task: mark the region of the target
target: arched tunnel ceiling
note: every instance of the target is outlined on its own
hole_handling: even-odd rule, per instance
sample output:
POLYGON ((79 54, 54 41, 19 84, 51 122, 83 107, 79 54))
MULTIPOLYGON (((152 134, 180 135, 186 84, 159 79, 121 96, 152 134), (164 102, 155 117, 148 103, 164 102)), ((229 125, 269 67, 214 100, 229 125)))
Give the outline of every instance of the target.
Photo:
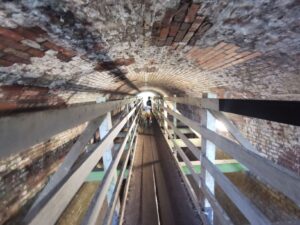
POLYGON ((298 0, 261 0, 253 1, 243 0, 238 2, 230 1, 178 1, 173 0, 149 1, 125 0, 127 1, 67 0, 38 1, 34 0, 6 1, 0 4, 0 81, 2 85, 32 85, 56 89, 95 92, 100 91, 126 93, 133 93, 147 89, 155 89, 164 93, 197 96, 203 92, 212 91, 228 97, 246 97, 284 99, 299 99, 300 93, 299 65, 300 61, 300 5, 298 0))

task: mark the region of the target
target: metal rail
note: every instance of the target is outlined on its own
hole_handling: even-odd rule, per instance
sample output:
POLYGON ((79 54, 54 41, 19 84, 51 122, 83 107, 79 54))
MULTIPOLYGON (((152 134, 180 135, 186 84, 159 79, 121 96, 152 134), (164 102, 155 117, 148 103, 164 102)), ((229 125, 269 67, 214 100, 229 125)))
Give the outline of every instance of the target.
MULTIPOLYGON (((206 201, 208 201, 211 208, 222 224, 232 224, 232 221, 215 197, 211 189, 214 189, 214 183, 216 182, 237 207, 238 207, 251 224, 255 225, 264 224, 279 224, 277 223, 272 223, 241 191, 219 170, 215 164, 214 156, 210 156, 215 150, 216 146, 231 156, 246 167, 250 172, 254 174, 263 182, 282 193, 298 205, 300 207, 300 177, 285 168, 282 167, 261 156, 258 152, 234 125, 221 111, 224 111, 264 119, 268 119, 291 124, 298 124, 297 120, 292 121, 270 116, 270 111, 264 107, 272 105, 274 110, 274 104, 287 105, 298 110, 299 102, 292 106, 294 102, 266 101, 248 100, 236 101, 230 101, 230 104, 223 99, 193 98, 185 98, 167 97, 169 98, 156 99, 155 110, 155 115, 166 135, 165 137, 173 150, 175 155, 178 153, 190 171, 194 181, 198 184, 204 198, 197 200, 198 208, 205 209, 207 206, 206 201), (199 107, 202 111, 202 120, 201 124, 190 119, 182 115, 173 106, 174 102, 199 107), (196 147, 186 135, 177 128, 175 124, 170 121, 168 115, 172 116, 173 120, 180 121, 201 138, 202 145, 201 149, 196 147), (178 145, 179 141, 172 134, 176 134, 199 161, 201 165, 201 175, 195 174, 191 163, 186 155, 178 145), (221 120, 236 142, 230 140, 216 133, 212 127, 215 119, 221 120), (239 104, 245 106, 256 105, 264 108, 258 109, 252 114, 239 109, 239 104), (165 102, 171 102, 169 105, 165 102)), ((300 221, 292 221, 291 225, 298 222, 300 225, 300 221)), ((193 200, 194 194, 195 190, 191 190, 193 200)), ((188 184, 189 189, 193 186, 188 184)), ((173 158, 178 162, 177 158, 173 158)), ((199 214, 203 213, 199 210, 199 214)), ((289 224, 288 220, 285 224, 289 224)))

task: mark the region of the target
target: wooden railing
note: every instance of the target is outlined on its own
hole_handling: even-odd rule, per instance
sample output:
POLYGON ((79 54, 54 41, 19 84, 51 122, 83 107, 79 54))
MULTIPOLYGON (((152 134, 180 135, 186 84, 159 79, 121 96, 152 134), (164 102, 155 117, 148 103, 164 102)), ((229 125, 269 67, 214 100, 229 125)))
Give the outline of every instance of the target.
POLYGON ((222 111, 234 113, 264 119, 268 119, 294 125, 298 125, 300 112, 299 102, 262 101, 268 104, 263 104, 257 100, 230 101, 226 106, 226 100, 213 98, 185 98, 167 97, 169 98, 156 99, 155 108, 155 115, 165 133, 165 137, 169 144, 173 152, 174 159, 178 162, 176 155, 178 153, 189 170, 192 177, 198 186, 204 197, 203 199, 198 199, 196 193, 186 176, 182 173, 186 185, 194 204, 205 224, 213 224, 213 218, 210 211, 218 217, 218 221, 224 225, 233 224, 231 219, 216 198, 214 194, 214 186, 216 182, 252 225, 289 224, 300 224, 300 220, 294 221, 285 221, 281 223, 272 223, 262 211, 249 199, 219 170, 215 164, 215 151, 216 147, 223 150, 227 154, 244 166, 261 181, 276 190, 280 192, 290 199, 299 207, 300 205, 300 177, 292 172, 280 166, 261 156, 254 147, 225 115, 222 111), (176 103, 195 106, 201 108, 201 123, 196 122, 182 115, 176 108, 176 103), (177 137, 181 139, 194 156, 200 161, 201 167, 201 172, 200 176, 195 172, 192 163, 182 149, 178 144, 177 137), (201 148, 199 148, 184 134, 176 126, 175 120, 179 121, 184 124, 196 134, 200 138, 201 144, 201 148), (222 122, 235 140, 233 141, 221 135, 216 132, 215 123, 216 119, 222 122), (238 104, 242 104, 242 106, 252 105, 258 101, 260 107, 267 106, 272 108, 261 108, 253 113, 243 113, 238 104), (281 110, 280 104, 282 104, 290 109, 294 109, 290 114, 295 120, 281 118, 279 115, 281 110), (169 120, 168 115, 173 116, 173 121, 169 120), (299 113, 297 118, 295 113, 299 113))
MULTIPOLYGON (((105 171, 105 175, 98 188, 83 220, 81 224, 87 224, 92 225, 97 224, 97 219, 104 201, 107 197, 110 186, 114 178, 114 190, 110 199, 105 219, 105 224, 111 224, 112 218, 120 192, 122 183, 129 159, 133 156, 136 142, 136 134, 138 123, 141 101, 136 98, 129 99, 103 102, 84 105, 72 106, 67 108, 26 113, 0 118, 0 144, 6 148, 1 148, 0 153, 1 158, 24 151, 29 147, 46 140, 58 133, 74 127, 83 123, 88 122, 85 129, 71 148, 60 167, 50 179, 37 198, 28 212, 24 220, 24 224, 37 225, 54 225, 82 185, 87 177, 102 157, 108 151, 112 154, 112 147, 114 147, 114 140, 121 131, 127 132, 123 140, 105 171), (120 109, 127 110, 127 114, 121 118, 119 122, 114 126, 111 125, 111 111, 120 109), (94 144, 88 144, 98 128, 100 130, 101 142, 94 144), (125 156, 119 176, 116 175, 117 167, 123 154, 125 156), (104 123, 108 125, 101 132, 101 127, 104 123), (79 165, 75 162, 80 161, 79 165)), ((124 201, 121 205, 120 215, 124 214, 124 201)), ((132 162, 128 169, 132 169, 132 162)))

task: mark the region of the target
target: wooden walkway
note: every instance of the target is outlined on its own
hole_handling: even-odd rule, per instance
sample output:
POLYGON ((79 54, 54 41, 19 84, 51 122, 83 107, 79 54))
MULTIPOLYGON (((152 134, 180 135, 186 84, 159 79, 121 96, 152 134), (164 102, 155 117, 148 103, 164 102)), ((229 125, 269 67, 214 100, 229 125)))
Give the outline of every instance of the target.
MULTIPOLYGON (((177 225, 186 224, 193 225, 189 222, 189 218, 185 221, 189 223, 182 223, 182 218, 178 218, 178 208, 184 206, 184 204, 179 206, 174 207, 175 203, 170 194, 172 191, 165 178, 162 165, 162 161, 160 158, 160 149, 158 150, 156 139, 151 128, 141 134, 138 135, 136 153, 133 166, 133 172, 130 184, 129 193, 125 209, 124 221, 123 225, 177 225)), ((176 187, 172 188, 176 190, 176 187)))

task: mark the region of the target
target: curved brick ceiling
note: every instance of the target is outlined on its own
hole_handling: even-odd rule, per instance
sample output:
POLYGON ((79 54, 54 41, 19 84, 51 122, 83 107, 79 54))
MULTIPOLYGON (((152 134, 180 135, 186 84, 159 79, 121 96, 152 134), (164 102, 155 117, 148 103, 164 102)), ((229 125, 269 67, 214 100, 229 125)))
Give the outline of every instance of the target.
POLYGON ((231 1, 182 1, 168 0, 154 1, 146 0, 142 2, 137 0, 115 1, 80 0, 50 1, 24 0, 20 1, 3 1, 0 6, 0 81, 2 85, 10 85, 14 84, 47 87, 53 90, 85 91, 91 93, 103 92, 133 93, 148 89, 159 90, 171 94, 199 96, 201 92, 212 91, 227 97, 247 97, 281 99, 299 99, 300 91, 299 65, 300 61, 300 5, 298 0, 259 0, 255 1, 241 0, 238 4, 231 1))

